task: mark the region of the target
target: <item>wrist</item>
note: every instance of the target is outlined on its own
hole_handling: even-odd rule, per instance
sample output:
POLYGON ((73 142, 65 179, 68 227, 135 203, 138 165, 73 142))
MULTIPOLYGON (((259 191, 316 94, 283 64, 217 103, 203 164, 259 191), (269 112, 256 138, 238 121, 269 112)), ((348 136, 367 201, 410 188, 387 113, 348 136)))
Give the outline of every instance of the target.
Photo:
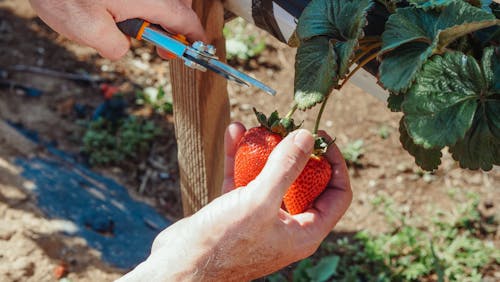
POLYGON ((203 233, 197 230, 192 230, 196 225, 191 222, 191 218, 186 218, 179 221, 163 231, 158 235, 153 244, 150 256, 133 270, 118 280, 120 282, 155 281, 200 281, 200 277, 204 277, 204 265, 208 259, 205 257, 210 254, 209 248, 203 243, 203 233))

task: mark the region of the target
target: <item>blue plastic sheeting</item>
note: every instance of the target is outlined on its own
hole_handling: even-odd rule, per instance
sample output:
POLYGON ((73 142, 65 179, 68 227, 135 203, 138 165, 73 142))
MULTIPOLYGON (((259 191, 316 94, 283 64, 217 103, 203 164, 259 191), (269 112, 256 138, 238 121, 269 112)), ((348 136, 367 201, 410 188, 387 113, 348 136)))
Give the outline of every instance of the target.
MULTIPOLYGON (((152 242, 157 234, 172 223, 148 205, 137 201, 131 198, 125 188, 111 179, 102 176, 75 162, 73 157, 57 149, 53 146, 46 143, 41 145, 45 147, 50 154, 48 157, 16 158, 16 164, 23 168, 22 176, 36 185, 32 191, 36 198, 38 207, 49 217, 68 220, 74 223, 78 228, 75 232, 67 235, 78 236, 84 238, 90 247, 97 249, 102 253, 102 259, 115 267, 126 269, 132 268, 147 258, 152 242)), ((12 125, 20 132, 32 140, 40 144, 40 140, 18 125, 12 125)))
POLYGON ((36 157, 31 159, 17 159, 16 164, 23 168, 22 177, 35 183, 33 192, 37 199, 37 206, 49 217, 69 220, 78 226, 78 230, 70 235, 86 238, 88 245, 102 252, 102 259, 112 265, 124 269, 129 269, 137 265, 147 257, 150 251, 150 247, 156 235, 171 223, 155 211, 152 207, 132 199, 124 188, 112 180, 99 175, 81 166, 68 164, 67 162, 36 157))

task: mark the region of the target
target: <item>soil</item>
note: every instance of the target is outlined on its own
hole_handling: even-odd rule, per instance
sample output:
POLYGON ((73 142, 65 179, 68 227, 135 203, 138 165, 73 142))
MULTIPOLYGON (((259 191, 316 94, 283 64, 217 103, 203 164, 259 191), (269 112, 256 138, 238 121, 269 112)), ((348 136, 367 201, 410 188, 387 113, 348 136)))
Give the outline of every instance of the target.
MULTIPOLYGON (((103 100, 98 83, 77 81, 38 74, 9 71, 16 65, 34 66, 64 72, 96 75, 119 87, 131 105, 130 110, 136 114, 148 116, 162 126, 162 136, 156 140, 151 152, 137 161, 131 161, 119 166, 95 167, 96 171, 113 179, 125 186, 134 197, 151 204, 170 219, 175 220, 182 216, 179 194, 179 174, 176 161, 176 147, 171 115, 157 115, 146 109, 134 106, 134 91, 151 86, 166 85, 166 93, 170 92, 169 83, 168 62, 159 59, 150 46, 134 43, 130 52, 121 60, 114 62, 101 58, 91 49, 73 43, 55 33, 36 17, 26 0, 5 0, 0 3, 0 70, 9 70, 8 80, 42 89, 45 93, 40 97, 28 97, 13 89, 0 88, 0 119, 20 124, 27 129, 36 131, 41 139, 52 142, 61 150, 79 155, 82 135, 85 129, 79 124, 84 117, 79 117, 72 110, 75 104, 85 105, 89 109, 95 109, 103 100), (168 178, 159 177, 160 173, 168 173, 168 178)), ((448 196, 450 188, 462 194, 472 191, 480 195, 482 210, 499 215, 500 185, 500 170, 498 166, 488 173, 460 169, 447 152, 444 152, 443 162, 436 173, 422 173, 414 163, 413 158, 400 146, 398 128, 400 115, 390 112, 383 101, 376 99, 354 85, 349 84, 340 92, 336 92, 331 99, 320 127, 336 138, 336 143, 341 149, 359 139, 363 140, 363 153, 358 163, 350 166, 351 179, 354 195, 352 206, 336 228, 337 232, 350 233, 362 230, 381 232, 386 229, 382 216, 372 210, 370 203, 377 195, 390 195, 407 213, 424 214, 431 208, 451 209, 458 203, 448 196), (381 132, 388 134, 384 139, 381 132)), ((27 188, 29 184, 19 174, 19 168, 13 164, 13 157, 40 154, 44 151, 38 146, 25 140, 9 127, 2 125, 0 129, 0 257, 0 281, 56 281, 53 270, 64 263, 71 281, 110 281, 122 275, 125 271, 111 267, 101 260, 98 252, 89 248, 83 239, 62 235, 61 231, 67 222, 46 218, 37 207, 27 188)), ((243 122, 247 127, 257 125, 251 107, 267 113, 277 110, 285 114, 292 102, 295 51, 266 35, 267 48, 259 57, 245 62, 230 62, 277 90, 277 97, 271 97, 252 88, 243 88, 230 84, 231 120, 243 122)), ((304 128, 312 129, 317 109, 306 113, 299 112, 295 119, 304 121, 304 128)), ((500 247, 498 230, 493 242, 500 247)), ((261 31, 251 27, 249 31, 264 36, 261 31)))

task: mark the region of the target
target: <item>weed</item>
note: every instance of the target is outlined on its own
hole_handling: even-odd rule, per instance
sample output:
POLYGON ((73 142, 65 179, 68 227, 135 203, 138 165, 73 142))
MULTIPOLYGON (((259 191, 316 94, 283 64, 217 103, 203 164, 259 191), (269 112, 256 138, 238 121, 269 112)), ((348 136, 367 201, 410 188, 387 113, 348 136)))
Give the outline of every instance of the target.
POLYGON ((364 147, 363 149, 364 141, 360 139, 358 139, 353 142, 349 143, 343 148, 341 150, 343 156, 348 163, 349 164, 357 165, 361 165, 360 160, 364 152, 364 147))
POLYGON ((159 86, 158 88, 150 87, 146 88, 142 91, 138 91, 136 94, 136 104, 141 105, 145 105, 150 107, 157 113, 161 114, 172 113, 173 107, 171 98, 167 96, 165 91, 163 87, 159 86))
MULTIPOLYGON (((484 235, 483 219, 478 209, 479 203, 479 198, 477 194, 469 193, 464 201, 451 211, 435 211, 434 217, 430 220, 426 220, 422 226, 415 224, 420 218, 403 215, 390 197, 384 194, 376 196, 372 202, 374 209, 384 214, 386 219, 391 225, 392 231, 380 234, 372 234, 366 231, 360 231, 352 237, 342 237, 334 241, 325 241, 313 258, 306 259, 297 264, 293 273, 293 281, 419 281, 426 280, 449 281, 482 281, 482 270, 491 265, 498 264, 500 260, 500 252, 493 244, 481 240, 480 234, 484 235)), ((285 279, 281 275, 275 274, 272 281, 287 281, 275 279, 285 279)), ((494 224, 498 227, 496 220, 488 219, 488 224, 494 224)))
POLYGON ((247 23, 240 18, 234 20, 227 24, 223 31, 224 35, 226 39, 226 53, 227 59, 232 59, 237 58, 243 60, 247 60, 251 58, 255 57, 262 53, 266 49, 266 44, 264 38, 248 34, 250 33, 246 30, 247 23))
POLYGON ((136 159, 149 148, 151 141, 161 133, 152 121, 144 121, 132 116, 127 118, 119 120, 118 122, 111 122, 103 118, 90 122, 83 138, 83 143, 82 152, 88 156, 90 165, 99 165, 116 164, 129 159, 136 159))
POLYGON ((391 129, 388 125, 382 124, 378 129, 378 134, 380 138, 385 139, 389 138, 389 137, 391 134, 391 129))

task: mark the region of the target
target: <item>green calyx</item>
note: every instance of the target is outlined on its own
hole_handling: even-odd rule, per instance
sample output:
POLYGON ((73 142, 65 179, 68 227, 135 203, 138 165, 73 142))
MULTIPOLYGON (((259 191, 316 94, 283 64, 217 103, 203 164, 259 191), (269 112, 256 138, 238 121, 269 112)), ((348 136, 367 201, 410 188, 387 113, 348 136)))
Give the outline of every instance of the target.
POLYGON ((266 115, 261 112, 258 112, 254 107, 253 109, 255 114, 260 124, 271 132, 279 134, 283 137, 287 136, 291 132, 299 128, 303 124, 295 125, 294 121, 291 117, 280 118, 278 112, 274 111, 267 119, 266 115))
POLYGON ((313 151, 313 155, 317 156, 321 156, 325 154, 326 154, 327 151, 329 146, 335 142, 335 138, 329 142, 326 138, 315 135, 314 134, 315 140, 315 142, 313 151))

